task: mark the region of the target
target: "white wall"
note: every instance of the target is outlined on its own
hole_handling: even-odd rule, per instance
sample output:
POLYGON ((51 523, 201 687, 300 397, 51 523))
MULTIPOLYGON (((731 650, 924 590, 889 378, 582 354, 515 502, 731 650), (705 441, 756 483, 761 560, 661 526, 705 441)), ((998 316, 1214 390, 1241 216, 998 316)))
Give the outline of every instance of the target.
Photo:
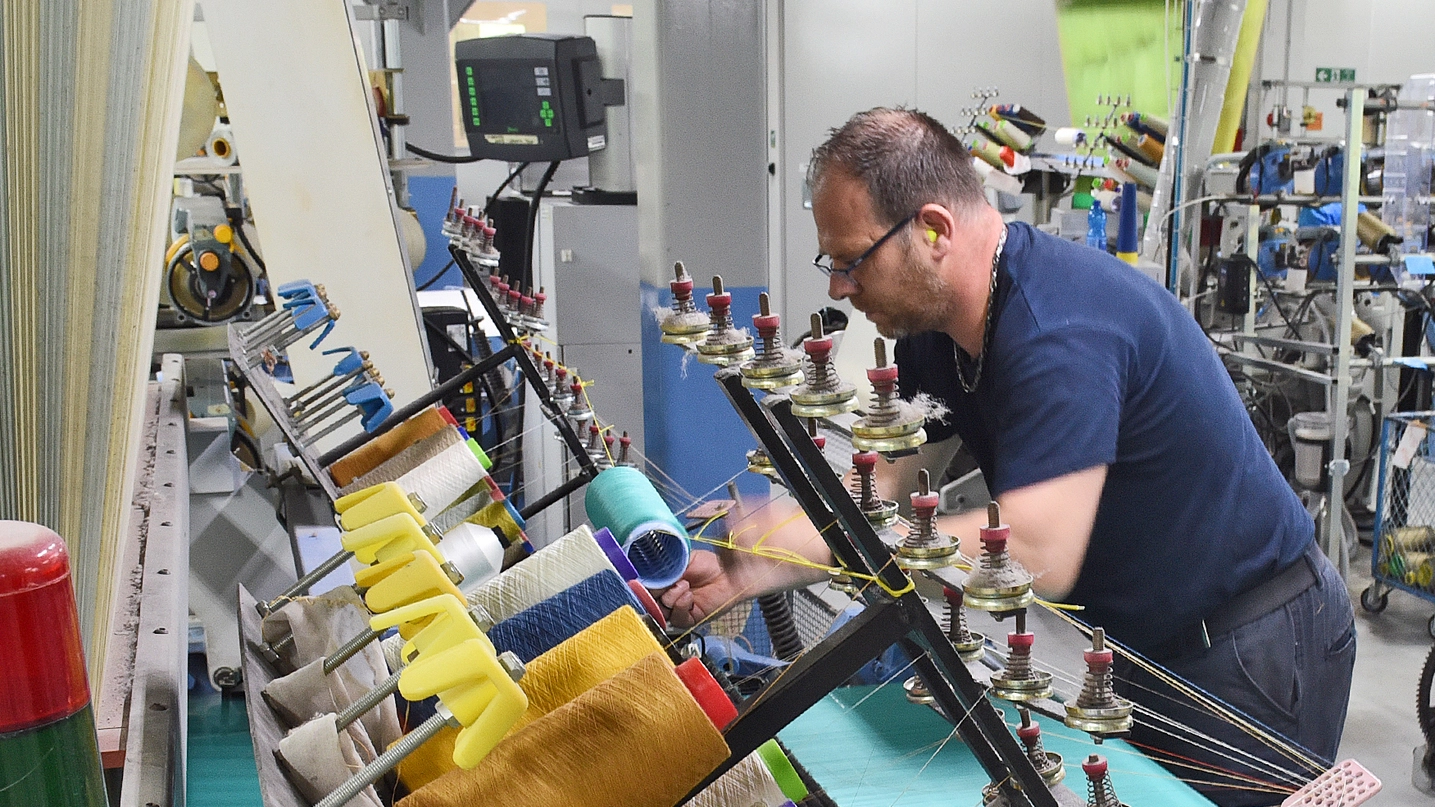
MULTIPOLYGON (((1284 71, 1287 13, 1291 14, 1290 79, 1312 82, 1316 67, 1355 67, 1359 83, 1401 83, 1413 74, 1435 72, 1435 3, 1430 0, 1271 0, 1262 45, 1259 78, 1281 79, 1284 71)), ((1325 113, 1324 137, 1341 138, 1344 115, 1335 105, 1340 93, 1330 90, 1312 90, 1310 104, 1325 113)), ((1262 122, 1277 98, 1268 94, 1258 113, 1262 122)), ((1302 93, 1292 90, 1290 103, 1298 116, 1302 93)))
POLYGON ((1028 105, 1057 127, 1070 121, 1057 34, 1055 4, 1050 0, 1006 0, 1002 17, 1013 24, 985 25, 968 13, 955 13, 947 0, 785 0, 782 5, 781 118, 777 164, 782 227, 782 261, 772 266, 772 284, 792 334, 803 332, 810 313, 827 304, 826 279, 810 263, 818 248, 810 210, 802 208, 806 164, 813 148, 854 113, 875 106, 913 105, 953 128, 967 124, 959 110, 974 104, 970 94, 977 86, 997 86, 1002 94, 998 101, 1028 105))

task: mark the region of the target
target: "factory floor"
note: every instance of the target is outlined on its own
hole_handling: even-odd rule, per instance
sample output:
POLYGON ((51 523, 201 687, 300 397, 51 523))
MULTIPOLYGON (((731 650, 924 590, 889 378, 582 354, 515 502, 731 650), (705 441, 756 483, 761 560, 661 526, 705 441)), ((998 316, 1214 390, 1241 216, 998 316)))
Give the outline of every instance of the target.
POLYGON ((1412 785, 1413 750, 1424 742, 1415 718, 1416 689, 1420 671, 1433 642, 1428 627, 1435 604, 1398 590, 1389 592, 1388 606, 1380 615, 1367 612, 1358 604, 1361 592, 1371 584, 1369 548, 1363 546, 1351 565, 1347 582, 1355 607, 1358 636, 1356 665, 1346 725, 1339 756, 1358 760, 1383 781, 1384 789, 1373 804, 1406 805, 1435 804, 1435 798, 1422 793, 1412 785))

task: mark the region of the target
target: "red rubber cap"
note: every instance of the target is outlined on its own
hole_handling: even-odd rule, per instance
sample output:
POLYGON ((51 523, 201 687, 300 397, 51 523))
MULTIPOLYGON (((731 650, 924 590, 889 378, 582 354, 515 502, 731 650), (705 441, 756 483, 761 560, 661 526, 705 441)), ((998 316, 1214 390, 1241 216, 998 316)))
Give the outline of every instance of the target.
POLYGON ((882 367, 868 368, 866 371, 867 377, 873 384, 882 383, 892 383, 898 381, 898 369, 894 364, 882 367))
POLYGON ((675 280, 670 282, 670 289, 675 296, 682 297, 686 297, 690 295, 694 287, 693 279, 689 278, 684 280, 675 280))
POLYGON ((717 729, 722 730, 737 717, 737 710, 721 687, 699 659, 694 658, 683 662, 675 668, 675 672, 717 729))
POLYGON ((944 587, 943 592, 945 600, 954 608, 962 606, 964 599, 963 592, 949 587, 944 587))
POLYGON ((1108 765, 1106 758, 1100 755, 1092 754, 1082 764, 1082 768, 1088 777, 1095 778, 1105 775, 1107 773, 1108 765))
POLYGON ((760 314, 752 316, 754 326, 758 331, 767 330, 777 330, 780 326, 780 317, 777 315, 770 315, 764 316, 760 314))
POLYGON ((627 581, 627 584, 647 614, 652 617, 662 631, 667 629, 667 622, 656 600, 652 595, 637 579, 627 581))
POLYGON ((546 293, 540 292, 533 296, 533 298, 537 303, 541 304, 545 302, 547 298, 546 293))
POLYGON ((1009 648, 1021 648, 1030 649, 1034 643, 1034 634, 1029 632, 1017 633, 1019 632, 1008 633, 1008 644, 1009 648))
POLYGON ((1020 726, 1015 730, 1019 738, 1030 741, 1040 736, 1041 730, 1038 724, 1034 722, 1028 726, 1020 726))
POLYGON ((921 494, 919 493, 912 493, 910 499, 913 508, 934 509, 940 504, 940 495, 936 493, 921 494))
POLYGON ((557 377, 560 381, 567 376, 567 369, 562 366, 557 366, 556 371, 555 370, 557 377))
POLYGON ((710 307, 730 307, 732 298, 730 294, 725 292, 721 294, 713 294, 711 293, 706 296, 706 301, 710 307))
POLYGON ((994 528, 983 526, 979 528, 979 539, 984 542, 992 541, 1005 542, 1009 539, 1011 526, 1004 524, 994 528))
POLYGON ((817 436, 812 438, 815 445, 820 449, 825 448, 826 442, 826 436, 817 436))
POLYGON ((866 470, 871 470, 875 468, 879 457, 878 452, 859 452, 853 454, 852 459, 854 466, 866 470))
POLYGON ((833 339, 829 336, 825 336, 820 338, 809 338, 803 341, 803 349, 809 354, 830 352, 833 346, 833 339))
POLYGON ((1111 665, 1113 660, 1113 652, 1109 649, 1104 649, 1100 651, 1088 650, 1083 652, 1083 659, 1089 665, 1111 665))
POLYGON ((32 728, 70 716, 88 704, 90 699, 67 550, 60 536, 43 526, 19 521, 0 521, 0 672, 0 735, 32 728))
POLYGON ((459 424, 454 415, 443 405, 437 405, 436 409, 440 416, 451 426, 458 427, 459 424))

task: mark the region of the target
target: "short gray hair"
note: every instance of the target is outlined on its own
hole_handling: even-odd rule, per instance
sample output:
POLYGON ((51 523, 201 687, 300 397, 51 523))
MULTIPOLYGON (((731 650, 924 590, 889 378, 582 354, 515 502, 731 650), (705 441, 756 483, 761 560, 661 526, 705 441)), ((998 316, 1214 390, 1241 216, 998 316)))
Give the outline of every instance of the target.
POLYGON ((930 202, 944 205, 961 215, 986 202, 981 180, 972 164, 972 156, 962 142, 934 118, 918 110, 878 107, 853 115, 844 125, 831 131, 828 140, 814 150, 806 180, 814 194, 833 167, 861 182, 868 190, 877 218, 891 226, 930 202))

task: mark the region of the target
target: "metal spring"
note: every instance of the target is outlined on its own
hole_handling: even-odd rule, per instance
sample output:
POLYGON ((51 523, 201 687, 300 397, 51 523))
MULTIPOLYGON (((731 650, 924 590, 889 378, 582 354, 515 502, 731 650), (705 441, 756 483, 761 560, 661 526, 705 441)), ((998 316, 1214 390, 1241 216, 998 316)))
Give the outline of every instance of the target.
POLYGON ((792 661, 802 653, 803 646, 786 593, 775 592, 757 597, 758 603, 771 643, 774 656, 785 661, 792 661))
POLYGON ((1088 807, 1121 807, 1108 774, 1103 773, 1094 779, 1088 777, 1088 807))
POLYGON ((936 543, 935 511, 923 515, 915 513, 912 519, 912 528, 905 542, 909 546, 927 546, 936 543))
POLYGON ((830 356, 824 356, 820 361, 809 353, 804 366, 806 373, 806 383, 809 388, 816 390, 830 390, 836 386, 836 377, 831 368, 830 356))
POLYGON ((1028 647, 1014 647, 1010 649, 1006 669, 1006 677, 1013 680, 1023 680, 1032 678, 1031 658, 1028 647))
POLYGON ((970 643, 973 639, 965 617, 965 610, 958 608, 954 608, 950 600, 946 600, 943 604, 943 610, 940 624, 943 630, 947 635, 949 640, 954 644, 970 643), (956 614, 955 621, 953 617, 954 610, 956 614))
POLYGON ((884 390, 874 385, 872 396, 873 403, 866 416, 867 423, 886 423, 895 421, 899 414, 895 386, 884 390))
POLYGON ((1115 705, 1116 701, 1112 684, 1111 664, 1101 663, 1091 663, 1085 676, 1082 690, 1077 700, 1076 705, 1083 708, 1109 708, 1115 705))
POLYGON ((854 500, 859 504, 859 508, 864 511, 875 509, 879 503, 877 498, 873 479, 871 474, 858 472, 849 483, 849 490, 854 500))

